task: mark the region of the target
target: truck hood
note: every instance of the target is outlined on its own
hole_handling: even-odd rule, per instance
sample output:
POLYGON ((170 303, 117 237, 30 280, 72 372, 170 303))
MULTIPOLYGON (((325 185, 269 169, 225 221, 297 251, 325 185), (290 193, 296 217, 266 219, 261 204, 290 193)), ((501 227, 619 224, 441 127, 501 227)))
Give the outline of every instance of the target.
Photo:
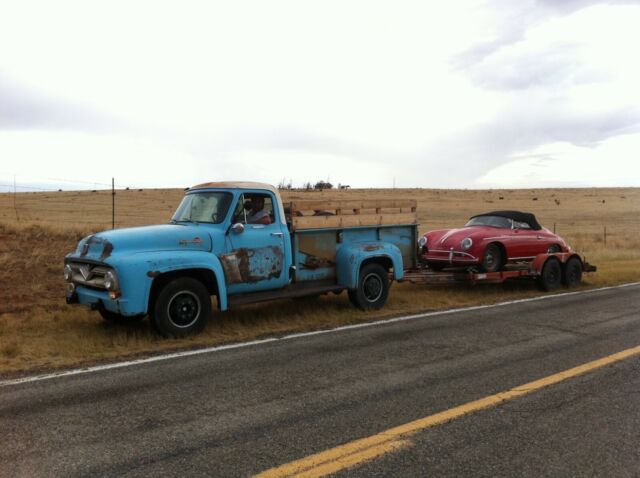
POLYGON ((158 251, 183 250, 212 251, 212 239, 209 233, 200 226, 192 225, 177 225, 160 225, 120 229, 102 232, 86 237, 80 241, 74 255, 83 258, 101 261, 105 261, 112 255, 128 253, 158 251))

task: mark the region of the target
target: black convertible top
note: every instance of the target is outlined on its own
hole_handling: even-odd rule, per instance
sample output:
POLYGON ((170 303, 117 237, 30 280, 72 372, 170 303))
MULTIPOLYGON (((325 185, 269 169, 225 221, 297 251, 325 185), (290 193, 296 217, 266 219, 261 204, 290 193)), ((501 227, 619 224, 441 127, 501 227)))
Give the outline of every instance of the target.
POLYGON ((476 215, 470 219, 477 217, 484 216, 498 216, 503 217, 514 220, 520 222, 524 222, 528 224, 534 230, 539 230, 543 228, 537 221, 534 214, 525 212, 515 211, 494 211, 476 215))

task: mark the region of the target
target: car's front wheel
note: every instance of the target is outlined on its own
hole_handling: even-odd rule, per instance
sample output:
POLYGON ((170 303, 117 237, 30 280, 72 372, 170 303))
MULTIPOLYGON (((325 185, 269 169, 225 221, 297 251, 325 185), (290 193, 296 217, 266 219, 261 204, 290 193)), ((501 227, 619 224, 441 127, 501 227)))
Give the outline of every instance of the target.
POLYGON ((495 272, 499 271, 502 267, 504 260, 502 251, 500 247, 496 244, 489 244, 486 248, 483 255, 481 265, 482 269, 486 272, 495 272))
POLYGON ((199 333, 204 329, 211 314, 211 299, 205 286, 199 281, 190 277, 181 277, 166 284, 159 293, 154 305, 154 311, 152 319, 154 327, 161 334, 168 337, 179 337, 199 333))

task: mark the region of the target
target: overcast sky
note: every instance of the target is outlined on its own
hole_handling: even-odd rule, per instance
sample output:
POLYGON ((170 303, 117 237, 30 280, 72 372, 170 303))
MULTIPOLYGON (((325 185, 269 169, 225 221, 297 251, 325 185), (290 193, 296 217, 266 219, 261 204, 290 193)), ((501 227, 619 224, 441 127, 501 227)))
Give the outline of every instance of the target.
POLYGON ((493 187, 640 186, 640 1, 520 0, 434 2, 266 1, 44 1, 0 1, 0 183, 32 184, 45 178, 107 183, 113 175, 120 185, 182 187, 209 180, 234 179, 300 183, 324 179, 357 187, 418 187, 488 188, 493 187))

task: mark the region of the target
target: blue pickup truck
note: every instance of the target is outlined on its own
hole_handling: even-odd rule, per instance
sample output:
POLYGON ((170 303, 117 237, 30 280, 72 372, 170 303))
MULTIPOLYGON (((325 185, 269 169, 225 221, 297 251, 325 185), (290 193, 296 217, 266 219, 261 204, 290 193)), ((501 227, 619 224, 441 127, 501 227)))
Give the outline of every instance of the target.
POLYGON ((249 182, 203 183, 189 189, 169 224, 111 230, 88 236, 80 241, 76 250, 65 257, 64 276, 68 283, 67 302, 84 305, 96 310, 107 320, 149 316, 155 329, 165 336, 181 336, 202 331, 211 313, 213 295, 219 309, 224 311, 237 305, 276 299, 301 297, 346 291, 351 302, 360 309, 377 309, 385 305, 391 280, 401 280, 405 270, 414 268, 418 259, 416 205, 414 200, 331 201, 294 200, 284 205, 277 190, 270 185, 249 182))

